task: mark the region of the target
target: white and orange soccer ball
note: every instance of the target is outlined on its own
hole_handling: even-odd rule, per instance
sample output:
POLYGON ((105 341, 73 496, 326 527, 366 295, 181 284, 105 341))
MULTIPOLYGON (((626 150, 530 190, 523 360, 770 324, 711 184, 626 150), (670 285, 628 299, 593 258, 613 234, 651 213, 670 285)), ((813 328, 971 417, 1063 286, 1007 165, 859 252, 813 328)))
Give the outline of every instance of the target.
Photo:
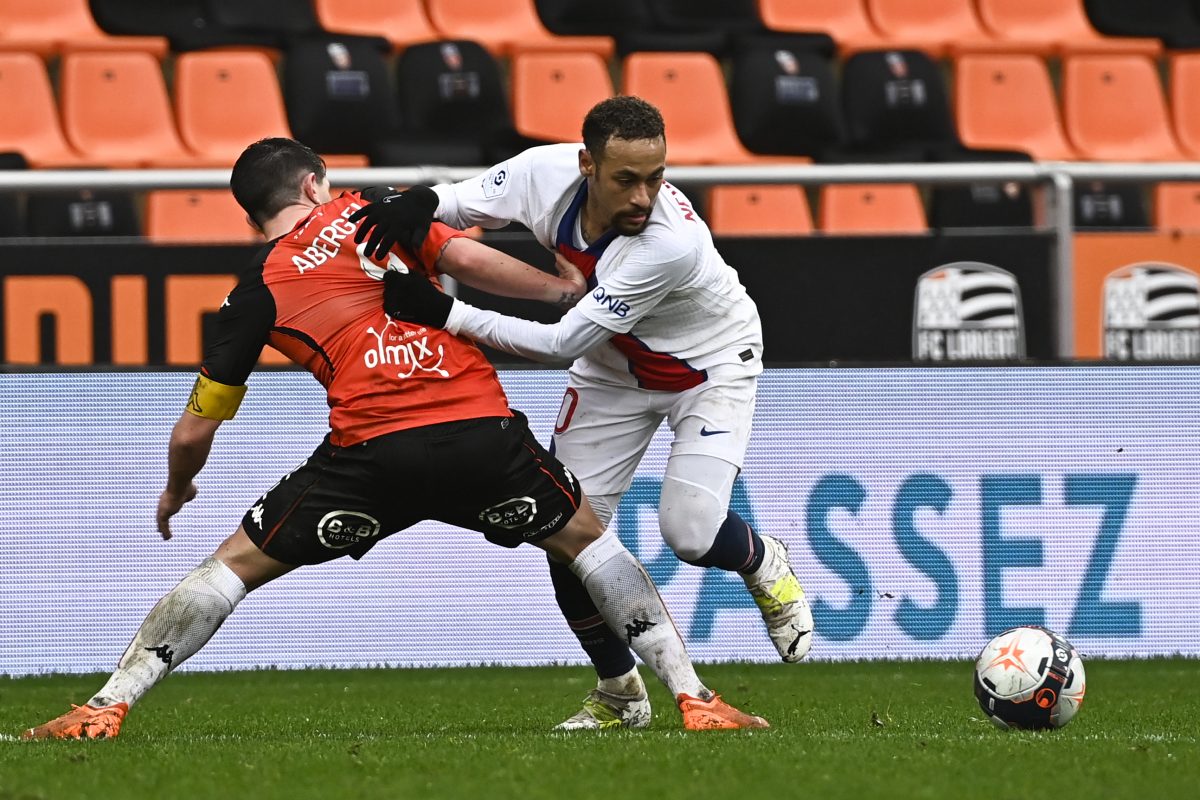
POLYGON ((1064 727, 1075 716, 1082 704, 1086 688, 1085 670, 1079 654, 1063 637, 1043 627, 1025 626, 1006 630, 988 642, 977 659, 974 674, 974 691, 982 709, 991 721, 1001 728, 1040 729, 1064 727))

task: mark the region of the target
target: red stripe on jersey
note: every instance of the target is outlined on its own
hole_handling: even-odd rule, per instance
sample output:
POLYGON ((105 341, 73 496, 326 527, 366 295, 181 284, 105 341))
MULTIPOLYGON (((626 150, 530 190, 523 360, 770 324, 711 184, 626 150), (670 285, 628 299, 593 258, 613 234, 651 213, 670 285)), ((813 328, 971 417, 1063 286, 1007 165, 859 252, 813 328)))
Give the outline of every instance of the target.
POLYGON ((705 370, 698 370, 683 360, 669 354, 652 351, 642 342, 630 334, 617 334, 609 341, 629 360, 630 372, 637 378, 640 387, 647 389, 678 392, 695 387, 706 381, 708 376, 705 370))

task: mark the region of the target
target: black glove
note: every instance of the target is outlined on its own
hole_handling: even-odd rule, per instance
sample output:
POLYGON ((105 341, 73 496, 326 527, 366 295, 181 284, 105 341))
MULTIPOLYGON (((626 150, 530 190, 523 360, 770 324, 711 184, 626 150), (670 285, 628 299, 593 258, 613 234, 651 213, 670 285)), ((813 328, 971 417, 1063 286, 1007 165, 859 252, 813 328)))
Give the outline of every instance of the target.
POLYGON ((367 238, 364 255, 380 259, 384 258, 394 244, 400 243, 415 253, 419 250, 427 234, 439 201, 435 192, 427 186, 415 186, 406 191, 390 194, 357 210, 348 218, 351 223, 363 220, 355 234, 354 241, 360 245, 367 238))
POLYGON ((452 297, 442 292, 425 276, 412 270, 404 273, 388 269, 384 276, 384 309, 389 316, 400 321, 444 328, 454 302, 452 297))

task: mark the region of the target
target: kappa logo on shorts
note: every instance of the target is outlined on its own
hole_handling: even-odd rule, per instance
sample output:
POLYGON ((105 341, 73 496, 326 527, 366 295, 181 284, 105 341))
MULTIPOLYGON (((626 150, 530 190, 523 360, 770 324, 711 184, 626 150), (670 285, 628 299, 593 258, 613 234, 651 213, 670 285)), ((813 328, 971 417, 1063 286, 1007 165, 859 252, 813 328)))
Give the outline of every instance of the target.
POLYGON ((520 528, 526 526, 532 522, 536 516, 537 510, 537 504, 533 498, 525 496, 511 499, 487 508, 479 514, 479 519, 487 524, 509 530, 520 528))
POLYGON ((378 535, 381 528, 380 521, 362 512, 339 510, 327 513, 318 523, 317 532, 320 542, 326 547, 332 549, 345 549, 359 544, 378 535))

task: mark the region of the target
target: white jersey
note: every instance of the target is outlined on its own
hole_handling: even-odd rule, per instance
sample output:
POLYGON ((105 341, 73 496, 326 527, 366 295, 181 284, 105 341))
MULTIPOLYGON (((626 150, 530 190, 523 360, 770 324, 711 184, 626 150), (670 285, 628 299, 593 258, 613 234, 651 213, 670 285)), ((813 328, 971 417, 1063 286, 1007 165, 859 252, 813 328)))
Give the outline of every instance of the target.
POLYGON ((615 335, 574 361, 571 373, 582 378, 650 389, 681 391, 707 381, 707 370, 720 367, 723 374, 737 373, 752 376, 761 372, 762 336, 758 311, 733 270, 716 250, 709 230, 679 190, 665 182, 643 232, 630 237, 610 232, 589 245, 582 240, 580 217, 587 195, 587 183, 578 170, 579 144, 560 144, 532 148, 470 180, 434 187, 440 199, 436 217, 451 226, 496 228, 515 221, 527 226, 542 245, 565 254, 587 277, 591 292, 572 311, 615 335))

